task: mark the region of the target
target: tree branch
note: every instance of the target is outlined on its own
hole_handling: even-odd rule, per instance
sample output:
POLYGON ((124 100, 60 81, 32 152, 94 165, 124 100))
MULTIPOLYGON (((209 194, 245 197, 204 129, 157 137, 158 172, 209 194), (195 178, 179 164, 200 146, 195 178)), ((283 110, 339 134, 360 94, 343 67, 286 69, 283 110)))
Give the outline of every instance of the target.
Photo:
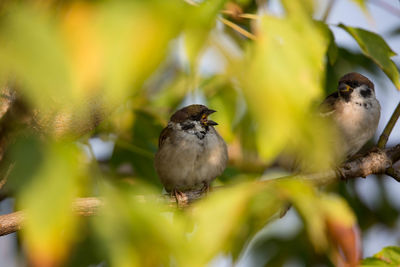
MULTIPOLYGON (((25 219, 25 215, 23 211, 19 211, 8 214, 0 215, 0 236, 7 235, 14 232, 20 230, 23 225, 25 219)), ((102 205, 102 200, 94 197, 89 197, 87 198, 79 198, 75 200, 72 206, 72 210, 78 215, 83 216, 91 216, 97 214, 98 210, 102 205)))
MULTIPOLYGON (((346 163, 337 170, 331 170, 319 173, 293 176, 286 177, 282 177, 272 180, 262 181, 263 183, 270 182, 285 178, 301 179, 311 182, 317 186, 324 185, 339 181, 345 179, 353 179, 359 177, 365 177, 371 174, 385 174, 389 175, 400 182, 400 171, 392 167, 394 163, 400 160, 400 143, 397 146, 383 150, 373 150, 367 153, 363 156, 346 163)), ((0 216, 0 236, 9 234, 20 230, 25 218, 23 210, 0 216)), ((83 216, 91 216, 96 214, 103 203, 101 199, 93 197, 87 198, 79 198, 75 200, 72 206, 73 211, 78 215, 83 216)), ((190 192, 185 192, 185 196, 184 207, 203 197, 205 195, 200 191, 194 191, 190 192)), ((165 203, 170 206, 176 207, 176 200, 174 196, 166 195, 161 196, 157 196, 161 202, 165 203)), ((139 201, 146 201, 145 196, 137 196, 139 201)), ((218 187, 213 190, 219 190, 224 187, 218 187)))
POLYGON ((379 139, 378 143, 378 147, 380 148, 384 148, 394 127, 400 115, 400 101, 396 108, 386 126, 379 139))

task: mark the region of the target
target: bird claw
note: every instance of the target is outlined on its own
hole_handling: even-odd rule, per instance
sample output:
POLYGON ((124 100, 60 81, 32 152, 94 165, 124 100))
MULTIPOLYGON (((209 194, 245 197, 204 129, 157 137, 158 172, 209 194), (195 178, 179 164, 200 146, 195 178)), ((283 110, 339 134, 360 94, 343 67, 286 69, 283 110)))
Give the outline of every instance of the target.
POLYGON ((175 190, 171 191, 171 196, 174 196, 176 200, 177 206, 179 207, 183 207, 187 205, 188 203, 188 198, 184 192, 177 190, 179 189, 173 189, 175 190))
POLYGON ((210 186, 207 182, 203 182, 203 186, 200 191, 201 191, 202 194, 208 194, 210 191, 210 186))

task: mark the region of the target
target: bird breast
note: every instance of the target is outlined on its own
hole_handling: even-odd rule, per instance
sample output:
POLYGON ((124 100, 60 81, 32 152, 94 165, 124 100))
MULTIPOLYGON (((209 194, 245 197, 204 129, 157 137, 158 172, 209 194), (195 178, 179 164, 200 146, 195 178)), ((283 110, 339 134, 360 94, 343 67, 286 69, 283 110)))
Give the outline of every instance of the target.
POLYGON ((206 183, 210 182, 222 173, 226 166, 228 158, 226 144, 213 127, 209 127, 207 132, 202 127, 201 131, 191 130, 187 131, 181 130, 174 130, 172 135, 167 139, 156 155, 155 162, 155 166, 158 174, 167 191, 170 191, 175 188, 182 190, 195 189, 202 186, 206 183))
POLYGON ((374 98, 370 98, 363 101, 359 101, 341 102, 337 108, 340 112, 335 112, 334 119, 342 136, 342 140, 345 144, 344 148, 346 156, 351 156, 358 152, 365 143, 370 139, 371 139, 376 131, 379 122, 380 114, 380 103, 374 98))

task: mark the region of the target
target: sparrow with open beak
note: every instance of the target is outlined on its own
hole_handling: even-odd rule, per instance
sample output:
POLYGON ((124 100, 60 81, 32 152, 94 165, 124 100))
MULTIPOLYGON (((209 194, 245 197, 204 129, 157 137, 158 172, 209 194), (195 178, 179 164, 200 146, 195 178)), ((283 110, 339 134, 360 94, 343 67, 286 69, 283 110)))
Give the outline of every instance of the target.
POLYGON ((321 114, 331 118, 336 125, 340 135, 340 154, 345 158, 349 158, 358 152, 367 141, 371 139, 376 131, 379 121, 381 108, 379 102, 376 98, 374 89, 374 85, 367 77, 355 72, 344 75, 339 81, 338 90, 327 97, 321 105, 321 114))
POLYGON ((203 105, 189 105, 175 112, 171 117, 167 127, 163 129, 159 138, 159 148, 155 157, 155 167, 159 177, 164 186, 167 191, 176 196, 177 202, 183 196, 182 192, 194 190, 199 190, 208 191, 211 182, 224 171, 228 160, 227 148, 224 141, 214 128, 217 123, 208 119, 209 115, 215 112, 203 105))

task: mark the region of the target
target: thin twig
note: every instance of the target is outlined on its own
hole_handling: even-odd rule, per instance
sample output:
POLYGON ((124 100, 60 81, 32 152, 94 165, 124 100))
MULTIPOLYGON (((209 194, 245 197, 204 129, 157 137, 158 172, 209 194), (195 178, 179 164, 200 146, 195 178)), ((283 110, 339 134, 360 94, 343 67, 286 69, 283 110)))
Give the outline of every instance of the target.
POLYGON ((386 170, 386 174, 390 176, 396 180, 396 181, 400 182, 400 171, 393 168, 394 167, 390 167, 386 170))
POLYGON ((249 13, 237 14, 234 13, 236 12, 229 10, 222 10, 221 13, 224 14, 234 16, 241 18, 256 20, 258 20, 260 17, 258 15, 249 13))
POLYGON ((261 18, 257 15, 249 13, 243 13, 245 14, 240 14, 239 16, 240 18, 244 18, 248 19, 257 20, 261 18))
POLYGON ((256 40, 256 36, 253 34, 247 31, 238 25, 228 20, 223 18, 219 18, 219 20, 225 24, 227 26, 238 32, 248 38, 252 40, 256 40))
POLYGON ((396 108, 386 126, 379 139, 378 144, 378 148, 384 149, 383 148, 385 147, 391 133, 400 115, 400 101, 396 108))
POLYGON ((329 16, 335 2, 335 0, 330 0, 326 9, 322 17, 322 21, 325 22, 326 22, 329 16))

